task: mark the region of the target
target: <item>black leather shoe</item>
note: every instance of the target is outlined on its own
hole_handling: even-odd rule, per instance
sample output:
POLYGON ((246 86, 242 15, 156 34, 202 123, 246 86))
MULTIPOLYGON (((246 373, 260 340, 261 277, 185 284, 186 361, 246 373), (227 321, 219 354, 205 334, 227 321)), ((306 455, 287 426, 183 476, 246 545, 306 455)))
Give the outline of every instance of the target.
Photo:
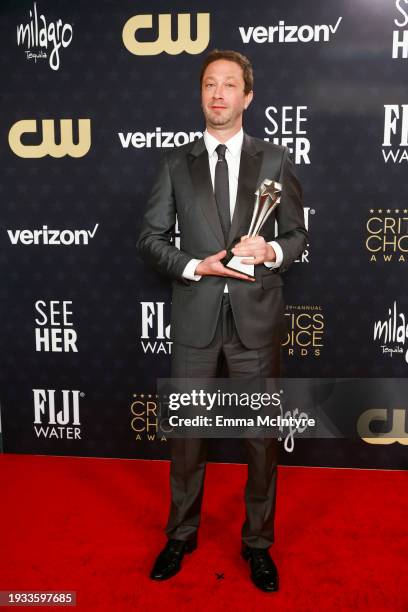
POLYGON ((197 545, 196 541, 186 541, 174 539, 169 539, 163 550, 161 551, 156 560, 150 575, 150 578, 154 580, 166 580, 177 574, 181 568, 181 563, 185 553, 191 553, 196 549, 197 545))
POLYGON ((243 558, 247 561, 249 561, 251 572, 251 579, 255 586, 266 592, 273 592, 278 591, 279 583, 278 572, 275 564, 269 554, 267 549, 249 547, 244 545, 241 553, 243 558))

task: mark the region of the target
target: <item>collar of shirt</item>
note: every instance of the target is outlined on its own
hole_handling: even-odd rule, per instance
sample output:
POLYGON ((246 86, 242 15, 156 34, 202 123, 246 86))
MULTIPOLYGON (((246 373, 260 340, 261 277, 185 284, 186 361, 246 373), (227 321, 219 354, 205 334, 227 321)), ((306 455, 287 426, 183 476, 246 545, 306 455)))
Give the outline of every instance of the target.
MULTIPOLYGON (((243 127, 232 137, 224 143, 227 147, 227 151, 234 157, 238 157, 240 156, 243 140, 243 127)), ((215 152, 216 147, 221 143, 205 129, 204 135, 204 139, 205 145, 207 149, 209 157, 213 156, 215 152)))

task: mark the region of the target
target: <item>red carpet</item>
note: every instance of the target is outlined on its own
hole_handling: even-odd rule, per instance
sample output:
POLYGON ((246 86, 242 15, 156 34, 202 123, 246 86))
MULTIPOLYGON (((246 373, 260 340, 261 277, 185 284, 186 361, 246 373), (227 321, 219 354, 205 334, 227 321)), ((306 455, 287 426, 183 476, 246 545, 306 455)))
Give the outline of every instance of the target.
POLYGON ((198 551, 185 557, 182 573, 166 583, 154 583, 146 577, 156 554, 165 541, 162 530, 167 516, 168 500, 168 462, 162 462, 6 455, 0 457, 1 523, 0 590, 76 590, 77 609, 89 611, 171 610, 177 606, 190 610, 270 610, 306 612, 356 610, 408 612, 408 478, 405 472, 299 468, 280 468, 278 492, 277 541, 271 551, 280 571, 281 589, 277 594, 262 594, 249 582, 247 565, 239 556, 240 528, 243 517, 242 492, 246 470, 245 466, 212 464, 208 466, 202 526, 198 551))

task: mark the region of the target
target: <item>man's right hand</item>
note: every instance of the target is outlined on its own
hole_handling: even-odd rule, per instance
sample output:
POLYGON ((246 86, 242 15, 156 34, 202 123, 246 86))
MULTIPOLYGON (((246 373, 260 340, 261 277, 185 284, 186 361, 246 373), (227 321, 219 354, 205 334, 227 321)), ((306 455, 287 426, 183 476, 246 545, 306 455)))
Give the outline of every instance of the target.
POLYGON ((236 278, 250 281, 254 281, 255 279, 244 274, 235 271, 224 266, 221 261, 226 255, 228 251, 224 250, 206 258, 200 262, 196 268, 195 272, 197 275, 204 276, 210 275, 236 278))

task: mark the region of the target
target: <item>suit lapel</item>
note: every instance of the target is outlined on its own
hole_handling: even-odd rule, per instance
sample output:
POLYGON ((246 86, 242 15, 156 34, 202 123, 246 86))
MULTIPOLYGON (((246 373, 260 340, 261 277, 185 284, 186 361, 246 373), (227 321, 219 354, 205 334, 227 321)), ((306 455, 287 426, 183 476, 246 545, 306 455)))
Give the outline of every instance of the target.
POLYGON ((245 230, 249 229, 250 220, 252 215, 259 174, 261 167, 263 155, 262 150, 258 149, 255 139, 244 133, 244 138, 241 152, 237 196, 235 207, 228 239, 228 245, 230 245, 236 237, 243 223, 247 220, 247 226, 245 230))
POLYGON ((206 218, 222 249, 224 248, 225 242, 220 222, 214 195, 209 167, 208 154, 203 137, 195 142, 193 147, 188 155, 188 160, 190 173, 196 197, 196 201, 201 208, 206 218))

